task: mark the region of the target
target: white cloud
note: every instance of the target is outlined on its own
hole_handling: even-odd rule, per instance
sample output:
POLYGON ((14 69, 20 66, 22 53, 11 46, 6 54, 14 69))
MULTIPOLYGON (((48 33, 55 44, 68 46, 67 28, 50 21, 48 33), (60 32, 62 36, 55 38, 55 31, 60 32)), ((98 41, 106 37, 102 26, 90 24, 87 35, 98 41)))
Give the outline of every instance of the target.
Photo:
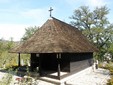
POLYGON ((79 2, 81 0, 67 0, 65 1, 69 4, 74 4, 79 2))
POLYGON ((7 23, 3 24, 0 24, 0 38, 2 38, 8 40, 9 40, 12 36, 14 41, 19 41, 21 39, 25 32, 25 28, 32 26, 38 26, 36 25, 41 26, 44 22, 45 24, 46 19, 47 20, 49 16, 48 7, 47 9, 45 8, 43 9, 24 9, 24 12, 22 9, 19 13, 19 16, 23 17, 24 20, 27 20, 32 22, 28 25, 27 23, 27 25, 17 24, 8 24, 10 23, 6 24, 7 23))
POLYGON ((20 13, 25 17, 34 18, 38 18, 44 14, 45 14, 45 11, 41 9, 30 9, 32 10, 28 10, 20 13))
POLYGON ((86 5, 88 5, 92 7, 100 7, 105 5, 109 3, 104 0, 87 0, 86 3, 86 5))
POLYGON ((6 40, 8 40, 12 37, 14 41, 19 41, 21 39, 25 32, 25 28, 29 26, 27 25, 13 24, 0 24, 0 38, 2 38, 6 40))
POLYGON ((104 0, 64 0, 69 4, 71 5, 69 6, 75 7, 79 5, 80 6, 85 5, 91 7, 100 7, 104 5, 106 5, 110 3, 110 1, 104 0))
POLYGON ((34 21, 35 22, 34 25, 36 23, 40 25, 41 25, 48 19, 49 15, 48 8, 44 8, 40 9, 29 9, 22 12, 20 12, 20 15, 27 19, 30 19, 34 21))

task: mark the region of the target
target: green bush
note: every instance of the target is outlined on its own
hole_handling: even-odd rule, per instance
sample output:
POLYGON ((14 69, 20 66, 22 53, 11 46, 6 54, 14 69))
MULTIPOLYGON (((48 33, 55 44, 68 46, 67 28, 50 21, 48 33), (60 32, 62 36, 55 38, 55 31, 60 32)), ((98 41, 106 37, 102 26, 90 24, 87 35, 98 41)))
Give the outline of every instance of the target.
POLYGON ((109 78, 107 85, 113 85, 113 78, 112 76, 110 80, 109 78))
POLYGON ((99 67, 104 69, 108 69, 110 72, 110 74, 111 78, 107 81, 107 85, 113 85, 113 62, 109 62, 111 63, 106 63, 105 67, 104 65, 103 67, 103 63, 99 63, 99 67))
POLYGON ((112 68, 112 65, 111 67, 110 63, 105 64, 105 66, 103 66, 103 63, 100 63, 98 64, 99 68, 108 69, 108 70, 112 68))
POLYGON ((111 61, 109 64, 108 62, 105 66, 99 65, 101 68, 107 69, 111 72, 110 73, 111 78, 107 81, 107 85, 113 85, 113 65, 111 61))

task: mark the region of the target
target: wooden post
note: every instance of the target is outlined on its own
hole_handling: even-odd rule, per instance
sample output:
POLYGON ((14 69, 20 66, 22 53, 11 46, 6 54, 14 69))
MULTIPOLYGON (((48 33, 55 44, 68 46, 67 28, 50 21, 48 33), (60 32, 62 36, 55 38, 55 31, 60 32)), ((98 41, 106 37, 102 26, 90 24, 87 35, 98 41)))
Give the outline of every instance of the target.
POLYGON ((32 72, 33 70, 33 62, 32 64, 33 61, 33 57, 31 52, 30 56, 31 54, 30 59, 30 66, 32 72))
POLYGON ((58 64, 58 77, 60 80, 60 60, 61 54, 57 54, 57 58, 58 64))
POLYGON ((41 56, 39 54, 39 75, 42 76, 41 64, 41 56))
POLYGON ((20 53, 18 53, 18 65, 20 68, 20 53))

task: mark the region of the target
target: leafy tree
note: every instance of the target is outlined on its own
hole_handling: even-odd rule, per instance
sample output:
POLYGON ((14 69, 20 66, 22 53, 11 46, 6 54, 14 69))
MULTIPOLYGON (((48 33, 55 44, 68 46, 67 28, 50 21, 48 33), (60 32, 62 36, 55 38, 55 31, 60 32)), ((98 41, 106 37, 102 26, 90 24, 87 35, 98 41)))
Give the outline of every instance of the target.
POLYGON ((39 27, 34 26, 36 27, 31 27, 25 28, 25 32, 26 31, 21 40, 24 41, 31 37, 36 31, 39 27))
POLYGON ((3 40, 0 40, 0 54, 2 52, 3 46, 3 40))
POLYGON ((113 56, 113 44, 112 42, 108 50, 113 56))
POLYGON ((103 56, 105 53, 106 52, 110 51, 108 50, 110 46, 113 41, 113 24, 112 24, 108 21, 107 16, 109 12, 109 9, 105 6, 98 8, 100 7, 96 7, 93 11, 90 10, 88 6, 81 6, 81 7, 75 10, 73 15, 70 18, 72 19, 71 24, 77 28, 82 31, 85 36, 98 47, 99 51, 98 55, 98 59, 102 60, 103 58, 103 56))
POLYGON ((6 49, 9 50, 14 46, 14 42, 12 37, 10 40, 10 41, 7 42, 7 44, 6 49))

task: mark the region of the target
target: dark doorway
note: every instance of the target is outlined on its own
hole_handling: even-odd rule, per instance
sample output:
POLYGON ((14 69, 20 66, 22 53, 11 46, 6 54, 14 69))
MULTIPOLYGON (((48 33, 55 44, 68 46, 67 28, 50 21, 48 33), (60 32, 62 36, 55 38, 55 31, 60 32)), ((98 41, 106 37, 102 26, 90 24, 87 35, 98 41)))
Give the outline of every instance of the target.
POLYGON ((33 53, 31 53, 31 71, 37 70, 36 69, 38 66, 39 68, 39 54, 33 53))
POLYGON ((45 54, 40 54, 41 64, 41 69, 47 71, 57 71, 57 65, 58 65, 57 61, 56 54, 52 53, 43 53, 45 54))

